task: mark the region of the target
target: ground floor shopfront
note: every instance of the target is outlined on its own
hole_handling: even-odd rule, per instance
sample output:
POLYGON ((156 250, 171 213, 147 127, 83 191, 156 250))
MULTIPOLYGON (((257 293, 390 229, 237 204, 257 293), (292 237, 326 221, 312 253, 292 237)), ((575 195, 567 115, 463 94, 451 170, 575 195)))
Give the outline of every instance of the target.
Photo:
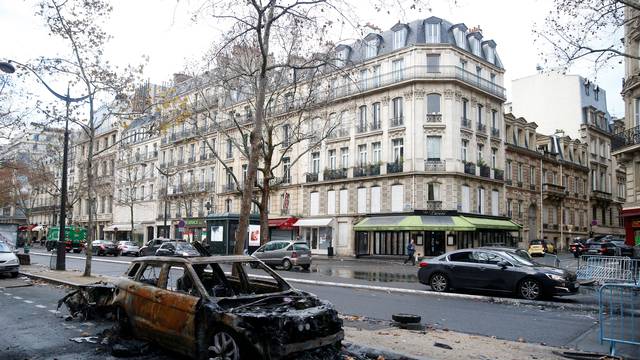
POLYGON ((620 215, 624 218, 625 238, 625 243, 632 246, 640 245, 640 208, 631 208, 629 209, 623 209, 620 215))
POLYGON ((451 250, 482 246, 515 246, 521 226, 506 218, 496 217, 480 217, 458 214, 454 212, 445 212, 437 214, 429 213, 400 215, 394 214, 367 217, 359 222, 354 226, 355 236, 355 256, 378 255, 406 256, 408 243, 413 240, 416 246, 416 255, 421 256, 437 256, 451 250))

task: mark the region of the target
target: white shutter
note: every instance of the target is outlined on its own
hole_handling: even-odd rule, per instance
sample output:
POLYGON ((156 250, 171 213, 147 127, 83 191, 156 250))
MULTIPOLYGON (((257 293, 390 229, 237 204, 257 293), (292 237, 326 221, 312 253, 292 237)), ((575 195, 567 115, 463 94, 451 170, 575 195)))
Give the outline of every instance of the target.
POLYGON ((381 202, 381 198, 380 187, 376 186, 371 188, 371 213, 378 213, 381 211, 380 206, 381 202))
POLYGON ((319 213, 319 193, 317 192, 313 192, 311 193, 310 194, 310 216, 318 215, 319 213))
POLYGON ((339 210, 340 214, 347 214, 348 212, 348 190, 346 189, 341 189, 339 195, 340 196, 339 203, 339 210))
POLYGON ((335 197, 336 195, 334 190, 331 190, 327 192, 327 214, 332 215, 336 214, 336 199, 335 197))
POLYGON ((479 188, 478 195, 478 201, 479 205, 478 208, 480 214, 484 214, 485 212, 485 189, 483 188, 479 188))
POLYGON ((340 222, 338 225, 338 236, 337 243, 338 247, 347 247, 349 243, 350 233, 349 228, 349 224, 345 222, 340 222))
POLYGON ((461 207, 462 207, 461 211, 466 213, 470 212, 470 188, 467 186, 463 185, 462 187, 461 185, 461 194, 462 202, 461 207))
POLYGON ((403 211, 403 205, 404 201, 403 194, 403 185, 393 185, 391 189, 391 199, 392 197, 391 204, 391 211, 394 212, 399 212, 403 211))
POLYGON ((494 217, 499 215, 499 191, 495 190, 492 191, 491 206, 491 213, 494 217))
POLYGON ((357 198, 358 204, 358 213, 367 213, 367 209, 366 205, 367 199, 366 200, 367 194, 367 188, 358 188, 357 198))

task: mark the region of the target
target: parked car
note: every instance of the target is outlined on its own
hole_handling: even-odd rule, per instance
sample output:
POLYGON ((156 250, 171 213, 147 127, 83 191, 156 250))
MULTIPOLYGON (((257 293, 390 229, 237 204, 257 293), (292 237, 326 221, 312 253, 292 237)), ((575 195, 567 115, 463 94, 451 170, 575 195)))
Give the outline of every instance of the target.
POLYGON ((282 266, 283 269, 288 271, 295 266, 298 266, 305 270, 310 268, 312 261, 312 257, 311 252, 306 242, 294 241, 278 241, 271 241, 257 249, 252 255, 253 256, 261 260, 268 265, 273 266, 282 266))
POLYGON ((587 255, 594 255, 611 256, 615 256, 615 245, 610 242, 598 241, 592 241, 587 244, 588 248, 586 252, 587 255))
POLYGON ((150 256, 155 255, 156 250, 165 242, 172 241, 178 241, 165 238, 154 238, 156 239, 149 240, 145 245, 140 248, 139 252, 139 256, 150 256))
POLYGON ((560 268, 538 264, 519 256, 514 256, 508 251, 488 249, 466 249, 450 252, 433 259, 422 260, 418 272, 419 281, 423 284, 428 285, 435 291, 442 292, 452 288, 459 289, 470 289, 514 293, 526 299, 537 300, 544 296, 572 295, 578 291, 579 285, 576 279, 576 275, 560 268))
POLYGON ((122 256, 130 255, 137 256, 140 250, 139 246, 135 243, 131 241, 120 241, 116 244, 122 256))
POLYGON ((134 259, 124 277, 115 283, 117 288, 113 302, 120 329, 142 339, 153 341, 162 347, 197 359, 272 359, 295 358, 297 353, 323 346, 338 349, 343 338, 342 322, 333 306, 309 293, 292 288, 285 280, 258 259, 248 256, 218 256, 183 258, 152 257, 134 259), (246 272, 247 265, 254 267, 251 273, 246 272))
POLYGON ((96 240, 92 242, 92 255, 104 256, 109 255, 118 256, 120 253, 116 244, 110 241, 104 240, 96 240))
POLYGON ((589 239, 581 238, 576 238, 569 246, 570 251, 574 256, 576 258, 580 257, 588 248, 587 244, 588 240, 589 239))
POLYGON ((0 274, 10 274, 11 278, 16 278, 19 273, 19 261, 11 246, 5 243, 0 241, 0 274))
POLYGON ((169 241, 163 243, 156 251, 155 256, 181 256, 186 257, 195 256, 199 256, 200 254, 192 245, 187 242, 169 241))
POLYGON ((504 251, 509 253, 513 255, 519 256, 531 262, 535 262, 534 261, 532 257, 528 252, 528 251, 523 249, 517 248, 502 247, 484 246, 486 247, 481 247, 478 249, 486 249, 491 250, 504 251))
POLYGON ((553 244, 546 240, 531 240, 529 245, 528 252, 531 256, 544 256, 544 254, 549 253, 556 254, 557 252, 553 244))

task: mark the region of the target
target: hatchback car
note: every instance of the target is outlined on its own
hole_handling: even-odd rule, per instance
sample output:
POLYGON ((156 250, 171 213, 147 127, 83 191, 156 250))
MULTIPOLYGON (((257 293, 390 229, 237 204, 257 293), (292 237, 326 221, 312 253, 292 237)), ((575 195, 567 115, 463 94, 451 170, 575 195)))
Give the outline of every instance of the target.
POLYGON ((587 243, 588 247, 585 254, 590 255, 612 256, 616 255, 616 245, 610 242, 606 241, 594 241, 587 243))
POLYGON ((162 244, 156 251, 155 256, 180 256, 185 257, 194 256, 198 256, 201 254, 192 245, 186 242, 171 241, 167 241, 162 244))
POLYGON ((139 252, 139 256, 151 256, 155 255, 156 250, 165 242, 172 241, 178 241, 165 238, 154 238, 156 239, 149 240, 145 245, 140 248, 139 252))
POLYGON ((104 240, 96 240, 92 242, 92 255, 104 256, 109 255, 118 256, 120 252, 118 249, 117 245, 110 241, 104 240))
POLYGON ((122 256, 130 255, 137 256, 140 249, 139 246, 135 243, 131 241, 119 241, 117 244, 118 248, 122 256))
POLYGON ((124 277, 118 281, 113 302, 120 329, 142 339, 150 340, 165 348, 197 359, 271 359, 296 358, 297 353, 321 347, 338 349, 343 338, 342 322, 333 306, 309 293, 292 288, 284 279, 260 261, 250 256, 209 256, 189 258, 147 257, 134 259, 124 277), (255 268, 247 272, 247 264, 255 268))
POLYGON ((634 255, 634 248, 631 246, 627 245, 623 239, 611 239, 610 242, 611 243, 615 246, 614 249, 614 255, 617 256, 622 256, 633 257, 634 255))
POLYGON ((555 254, 556 250, 553 244, 546 240, 532 240, 529 245, 528 252, 531 256, 543 256, 547 253, 555 254))
POLYGON ((11 278, 16 278, 19 273, 19 261, 11 246, 3 242, 0 242, 0 274, 10 274, 11 278))
POLYGON ((261 260, 268 265, 273 266, 281 266, 285 270, 289 270, 296 266, 298 266, 305 270, 310 268, 312 261, 312 257, 311 252, 306 242, 292 241, 271 241, 256 250, 252 255, 261 260))
POLYGON ((452 288, 461 289, 487 290, 501 292, 515 293, 526 299, 537 300, 543 296, 568 295, 576 293, 579 287, 575 274, 559 268, 538 264, 504 251, 484 249, 466 249, 447 253, 436 258, 421 261, 418 276, 420 282, 431 287, 434 291, 443 292, 452 288))

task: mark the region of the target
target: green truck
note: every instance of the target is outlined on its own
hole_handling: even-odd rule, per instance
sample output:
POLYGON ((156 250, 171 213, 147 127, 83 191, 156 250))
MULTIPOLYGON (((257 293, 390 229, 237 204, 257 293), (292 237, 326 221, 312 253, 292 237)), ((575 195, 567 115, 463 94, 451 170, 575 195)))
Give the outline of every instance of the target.
MULTIPOLYGON (((76 226, 65 227, 65 248, 67 252, 73 250, 74 253, 79 253, 86 246, 87 230, 84 228, 76 226)), ((56 248, 59 237, 60 230, 59 227, 50 227, 48 231, 46 243, 45 244, 47 251, 50 251, 56 248)))

